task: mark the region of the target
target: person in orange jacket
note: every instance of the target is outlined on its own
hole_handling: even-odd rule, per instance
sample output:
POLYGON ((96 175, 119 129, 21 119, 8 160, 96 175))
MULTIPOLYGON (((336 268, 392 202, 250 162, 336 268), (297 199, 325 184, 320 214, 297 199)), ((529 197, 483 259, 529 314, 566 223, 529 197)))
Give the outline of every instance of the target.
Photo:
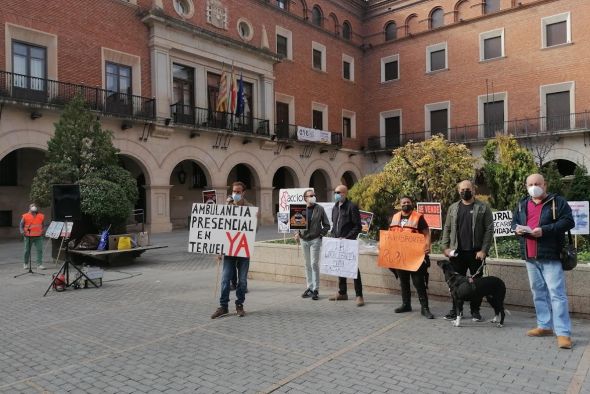
POLYGON ((427 286, 428 269, 430 262, 428 255, 430 251, 430 232, 429 227, 423 215, 415 211, 413 199, 407 196, 405 196, 400 199, 401 210, 394 215, 390 224, 389 231, 420 233, 425 236, 425 260, 417 271, 411 271, 389 268, 399 278, 402 298, 402 305, 394 310, 395 313, 400 313, 412 311, 411 304, 410 276, 416 289, 421 306, 421 314, 428 319, 433 319, 434 317, 429 309, 428 299, 426 290, 427 286))
POLYGON ((36 251, 36 264, 38 269, 42 271, 45 267, 42 265, 43 253, 43 241, 44 219, 44 214, 38 212, 38 208, 35 203, 29 205, 29 211, 22 215, 19 227, 21 235, 23 235, 25 243, 24 250, 24 270, 28 269, 29 260, 32 247, 34 244, 36 251))

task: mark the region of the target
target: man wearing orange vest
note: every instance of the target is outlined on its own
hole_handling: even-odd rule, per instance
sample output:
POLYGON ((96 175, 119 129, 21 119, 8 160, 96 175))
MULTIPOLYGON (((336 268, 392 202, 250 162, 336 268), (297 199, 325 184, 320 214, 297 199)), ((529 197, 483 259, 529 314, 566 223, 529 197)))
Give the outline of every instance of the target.
POLYGON ((391 231, 418 233, 424 234, 425 240, 425 260, 416 272, 390 268, 390 269, 400 280, 400 284, 402 299, 402 305, 394 310, 395 313, 411 312, 411 301, 410 278, 411 277, 421 305, 421 314, 428 319, 433 319, 434 317, 429 309, 428 299, 426 291, 429 261, 428 254, 430 251, 430 231, 427 223, 422 214, 414 211, 413 200, 409 197, 405 196, 400 199, 401 211, 393 216, 389 229, 391 231))
POLYGON ((36 263, 38 269, 43 270, 44 266, 42 265, 43 243, 44 215, 38 212, 38 207, 34 204, 30 204, 29 212, 23 214, 19 226, 20 232, 24 237, 25 244, 24 259, 24 267, 25 271, 28 267, 32 245, 34 245, 36 250, 36 263))

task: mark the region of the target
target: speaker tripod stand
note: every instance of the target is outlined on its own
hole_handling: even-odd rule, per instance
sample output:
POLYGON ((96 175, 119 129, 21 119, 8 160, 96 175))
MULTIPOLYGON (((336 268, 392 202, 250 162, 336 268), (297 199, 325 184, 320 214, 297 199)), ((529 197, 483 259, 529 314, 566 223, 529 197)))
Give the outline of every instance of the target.
MULTIPOLYGON (((28 271, 14 276, 14 278, 29 274, 37 275, 41 275, 44 276, 45 274, 38 272, 34 272, 32 269, 32 248, 31 237, 27 235, 27 240, 24 241, 27 242, 28 240, 28 271)), ((30 228, 26 231, 30 234, 30 228)))

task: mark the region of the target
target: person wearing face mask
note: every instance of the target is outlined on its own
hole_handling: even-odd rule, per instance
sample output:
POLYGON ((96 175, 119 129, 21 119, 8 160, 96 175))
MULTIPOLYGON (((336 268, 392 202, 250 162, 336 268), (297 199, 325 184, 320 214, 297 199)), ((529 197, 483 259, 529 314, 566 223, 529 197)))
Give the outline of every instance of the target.
POLYGON ((307 207, 306 213, 307 223, 307 229, 305 230, 296 232, 294 236, 298 243, 300 242, 303 250, 306 272, 306 276, 307 288, 304 292, 301 297, 306 298, 310 297, 314 300, 319 300, 319 294, 320 273, 319 266, 320 250, 322 242, 322 237, 326 235, 330 229, 330 223, 323 207, 316 203, 316 197, 314 191, 311 189, 304 191, 304 197, 307 207))
MULTIPOLYGON (((228 306, 230 299, 230 283, 237 270, 236 307, 236 314, 240 317, 244 317, 245 313, 244 309, 245 295, 247 291, 247 278, 250 258, 245 257, 223 256, 223 263, 221 283, 221 288, 220 305, 211 317, 213 319, 229 314, 228 306)), ((243 182, 237 181, 232 184, 232 194, 226 201, 226 205, 253 206, 244 198, 246 191, 246 186, 243 182)), ((258 224, 260 221, 260 210, 258 213, 258 224)))
MULTIPOLYGON (((474 184, 467 179, 458 184, 458 191, 461 199, 449 207, 443 229, 442 243, 444 255, 448 257, 457 273, 466 276, 468 268, 471 276, 476 278, 483 276, 483 264, 491 246, 494 232, 492 211, 488 205, 474 198, 474 184)), ((481 299, 470 302, 472 321, 482 321, 480 310, 481 299)), ((455 301, 449 313, 443 318, 447 320, 456 320, 455 301)))
POLYGON ((417 271, 411 271, 389 268, 399 278, 402 298, 402 305, 394 310, 395 313, 411 312, 411 303, 410 276, 414 285, 421 305, 421 314, 428 319, 433 319, 434 317, 429 309, 428 299, 426 290, 427 286, 428 269, 430 262, 428 255, 430 252, 430 231, 427 223, 422 214, 415 211, 412 198, 405 196, 400 199, 401 211, 396 213, 393 217, 389 227, 389 231, 420 233, 424 235, 425 239, 425 259, 423 263, 417 271))
MULTIPOLYGON (((351 201, 347 199, 348 188, 344 185, 340 185, 335 188, 334 196, 335 204, 332 213, 332 233, 335 238, 356 239, 362 228, 360 213, 358 207, 351 201)), ((329 297, 329 301, 344 300, 348 300, 347 289, 347 277, 339 277, 339 289, 336 295, 329 297)), ((356 297, 356 305, 360 307, 364 305, 364 300, 362 290, 362 284, 360 270, 357 273, 357 277, 354 282, 356 297)))
POLYGON ((20 234, 23 235, 25 243, 24 246, 24 262, 23 269, 27 270, 29 267, 30 255, 33 244, 36 251, 36 261, 37 269, 42 270, 46 268, 42 265, 43 253, 43 239, 44 219, 44 215, 38 211, 36 204, 30 204, 28 212, 22 215, 19 226, 20 234))
POLYGON ((526 263, 529 280, 536 312, 537 323, 535 328, 528 331, 527 335, 531 337, 540 337, 557 335, 557 344, 559 348, 568 349, 572 348, 571 335, 571 324, 569 313, 565 277, 560 260, 560 252, 565 240, 565 233, 575 227, 575 224, 570 206, 563 197, 546 191, 546 184, 542 175, 538 174, 531 174, 526 181, 526 185, 529 196, 522 198, 514 211, 512 227, 519 239, 520 243, 522 256, 526 263))

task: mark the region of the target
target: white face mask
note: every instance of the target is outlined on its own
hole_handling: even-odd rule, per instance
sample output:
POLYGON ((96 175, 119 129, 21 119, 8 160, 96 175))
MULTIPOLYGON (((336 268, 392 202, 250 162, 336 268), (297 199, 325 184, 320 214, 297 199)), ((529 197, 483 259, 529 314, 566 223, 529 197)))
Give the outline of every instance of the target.
POLYGON ((533 185, 533 186, 528 187, 527 191, 532 198, 537 198, 543 195, 544 191, 543 190, 540 186, 533 185))
POLYGON ((307 200, 308 204, 311 205, 315 204, 317 199, 316 198, 315 196, 311 197, 308 197, 307 200))
POLYGON ((31 212, 34 213, 38 212, 38 208, 36 206, 32 206, 30 209, 31 212))

